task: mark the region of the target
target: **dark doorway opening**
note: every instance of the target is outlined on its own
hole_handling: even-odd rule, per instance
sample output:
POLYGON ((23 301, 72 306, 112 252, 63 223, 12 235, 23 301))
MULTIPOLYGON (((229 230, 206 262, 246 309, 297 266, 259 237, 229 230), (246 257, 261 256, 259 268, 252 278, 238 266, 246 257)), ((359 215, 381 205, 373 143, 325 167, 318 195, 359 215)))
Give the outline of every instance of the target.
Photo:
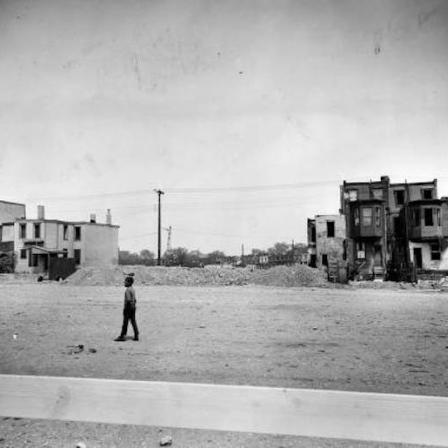
POLYGON ((420 248, 415 248, 413 249, 414 259, 415 268, 422 269, 422 249, 420 248))

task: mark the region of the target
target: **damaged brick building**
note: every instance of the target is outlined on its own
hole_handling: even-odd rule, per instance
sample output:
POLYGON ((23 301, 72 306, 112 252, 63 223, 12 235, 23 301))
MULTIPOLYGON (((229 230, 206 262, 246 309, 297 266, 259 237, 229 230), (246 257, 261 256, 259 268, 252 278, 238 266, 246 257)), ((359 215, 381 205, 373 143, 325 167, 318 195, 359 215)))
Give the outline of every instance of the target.
POLYGON ((376 276, 384 276, 390 280, 413 281, 419 276, 438 271, 443 275, 448 269, 447 247, 448 235, 448 198, 438 199, 437 180, 413 183, 391 183, 388 176, 382 176, 379 182, 344 182, 341 188, 341 212, 346 218, 347 236, 347 257, 349 276, 370 279, 376 276))
MULTIPOLYGON (((345 219, 345 235, 343 255, 340 260, 346 263, 347 274, 348 278, 365 280, 384 279, 399 281, 414 281, 429 275, 433 277, 448 275, 448 197, 438 198, 437 180, 412 183, 391 183, 388 176, 382 176, 379 181, 359 182, 344 182, 340 187, 340 215, 345 219)), ((310 219, 308 225, 310 241, 310 219)))

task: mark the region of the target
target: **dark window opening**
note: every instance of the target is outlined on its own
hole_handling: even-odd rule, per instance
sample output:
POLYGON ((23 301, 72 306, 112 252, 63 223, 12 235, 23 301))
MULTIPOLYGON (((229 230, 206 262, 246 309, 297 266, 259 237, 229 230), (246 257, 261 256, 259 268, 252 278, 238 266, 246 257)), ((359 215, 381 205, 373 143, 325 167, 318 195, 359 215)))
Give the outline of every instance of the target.
POLYGON ((433 197, 433 190, 431 189, 423 189, 422 191, 422 195, 423 199, 432 199, 433 197))
POLYGON ((37 239, 41 237, 40 228, 40 223, 36 223, 38 224, 34 224, 34 237, 37 239))
POLYGON ((422 252, 421 248, 415 248, 413 249, 414 259, 414 263, 416 267, 416 268, 421 269, 423 265, 422 258, 422 252))
POLYGON ((327 221, 327 236, 328 238, 336 236, 335 235, 335 222, 333 221, 327 221))
POLYGON ((420 209, 415 209, 414 212, 414 225, 417 227, 421 225, 421 220, 420 209))
POLYGON ((311 229, 311 242, 316 242, 316 228, 313 226, 311 229))
POLYGON ((397 216, 393 218, 393 228, 395 235, 399 236, 402 234, 401 223, 400 217, 397 216))
POLYGON ((22 259, 26 259, 27 257, 27 249, 21 249, 20 252, 20 258, 22 259))
POLYGON ((436 218, 437 226, 441 226, 441 213, 440 209, 436 209, 436 218))
POLYGON ((396 205, 403 205, 405 201, 405 194, 404 190, 399 190, 395 191, 395 199, 396 205))
POLYGON ((79 265, 81 262, 81 251, 80 249, 76 249, 75 248, 74 253, 75 264, 79 265))
POLYGON ((328 266, 328 258, 327 254, 322 254, 322 265, 324 266, 328 266))
POLYGON ((63 239, 66 240, 68 239, 68 225, 64 225, 63 228, 63 239))
POLYGON ((432 243, 431 246, 431 260, 441 260, 441 255, 439 243, 432 243))
POLYGON ((425 209, 424 210, 424 214, 425 226, 432 226, 434 225, 433 216, 433 209, 431 208, 427 208, 425 209))
POLYGON ((75 226, 75 238, 73 238, 77 241, 81 240, 81 227, 77 226, 75 226))
POLYGON ((26 237, 26 224, 20 224, 20 237, 21 239, 25 239, 26 237))

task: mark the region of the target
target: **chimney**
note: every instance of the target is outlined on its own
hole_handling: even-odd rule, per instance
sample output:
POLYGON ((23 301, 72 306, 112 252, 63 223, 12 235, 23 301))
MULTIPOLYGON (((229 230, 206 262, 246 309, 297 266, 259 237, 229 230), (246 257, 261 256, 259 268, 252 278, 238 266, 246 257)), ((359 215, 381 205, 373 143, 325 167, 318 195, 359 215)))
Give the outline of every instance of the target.
POLYGON ((90 223, 96 223, 96 214, 92 214, 94 213, 90 214, 90 223))
POLYGON ((111 225, 112 223, 112 219, 110 211, 110 209, 107 209, 106 220, 106 224, 111 225))
POLYGON ((38 205, 37 208, 37 219, 42 220, 46 219, 45 218, 45 209, 43 205, 38 205))

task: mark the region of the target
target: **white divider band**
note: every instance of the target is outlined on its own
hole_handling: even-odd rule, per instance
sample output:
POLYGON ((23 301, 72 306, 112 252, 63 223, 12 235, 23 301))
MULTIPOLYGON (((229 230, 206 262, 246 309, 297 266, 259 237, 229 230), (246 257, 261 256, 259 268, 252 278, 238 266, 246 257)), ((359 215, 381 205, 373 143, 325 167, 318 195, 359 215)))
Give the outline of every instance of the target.
POLYGON ((34 418, 186 428, 280 434, 315 437, 352 439, 443 446, 448 446, 448 397, 438 397, 348 392, 338 391, 179 383, 77 378, 9 375, 0 375, 0 415, 13 417, 34 418))

